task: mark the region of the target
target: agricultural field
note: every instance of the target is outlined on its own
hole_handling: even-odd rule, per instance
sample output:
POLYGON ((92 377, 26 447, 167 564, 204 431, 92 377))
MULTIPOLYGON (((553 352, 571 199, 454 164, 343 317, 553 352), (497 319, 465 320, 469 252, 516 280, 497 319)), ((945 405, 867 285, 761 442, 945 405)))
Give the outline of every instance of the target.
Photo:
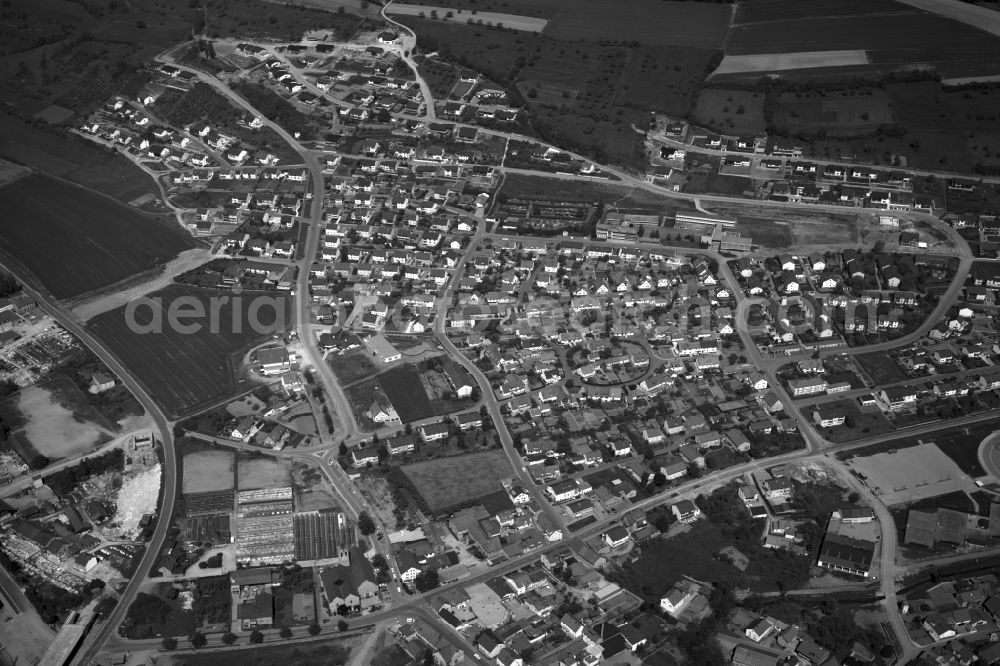
POLYGON ((227 449, 210 448, 183 454, 183 467, 182 494, 232 490, 234 486, 234 468, 235 460, 233 452, 227 449))
POLYGON ((725 38, 733 7, 721 4, 650 0, 630 0, 625 6, 600 0, 444 0, 440 1, 433 4, 445 9, 453 9, 458 19, 458 10, 463 10, 471 18, 485 17, 487 12, 503 13, 520 17, 548 20, 542 33, 550 38, 572 41, 580 40, 597 42, 625 40, 650 45, 670 45, 701 48, 721 48, 725 38))
MULTIPOLYGON (((218 308, 218 331, 213 333, 207 320, 195 334, 186 334, 169 326, 165 317, 162 331, 146 333, 131 330, 123 307, 100 314, 87 322, 88 329, 115 351, 120 361, 132 371, 168 414, 179 416, 233 396, 243 390, 243 374, 240 364, 244 353, 251 347, 271 336, 254 332, 249 324, 249 312, 253 300, 244 293, 237 310, 229 300, 218 308)), ((228 294, 175 284, 149 296, 161 299, 165 310, 176 300, 183 297, 197 299, 206 313, 210 311, 212 298, 228 294)), ((276 314, 273 308, 265 307, 258 312, 262 323, 268 329, 274 324, 276 314)), ((270 293, 267 298, 276 298, 285 303, 283 318, 287 327, 291 312, 285 295, 270 293)), ((136 313, 136 323, 143 325, 151 323, 149 308, 140 308, 136 313)))
POLYGON ((839 51, 806 51, 790 53, 768 53, 732 55, 726 55, 712 76, 764 74, 774 72, 786 72, 805 69, 810 70, 851 66, 865 66, 870 62, 864 50, 841 50, 839 51))
POLYGON ((692 115, 694 122, 725 132, 740 134, 755 134, 765 131, 767 125, 764 114, 765 93, 751 91, 707 88, 699 93, 692 115))
POLYGON ((136 212, 112 200, 47 176, 35 175, 20 180, 16 187, 0 188, 0 204, 6 212, 0 224, 0 251, 24 267, 56 298, 66 299, 105 287, 164 265, 182 251, 193 247, 193 241, 165 220, 136 212))
POLYGON ((501 480, 513 474, 504 451, 490 451, 438 459, 404 466, 400 469, 414 486, 432 512, 441 513, 501 489, 501 480))
POLYGON ((740 5, 726 47, 729 54, 791 53, 839 50, 865 50, 871 64, 850 69, 857 70, 891 71, 913 65, 930 65, 943 75, 998 74, 995 59, 987 55, 1000 47, 998 38, 968 25, 886 0, 838 2, 831 0, 765 0, 740 5))
POLYGON ((251 457, 242 453, 237 460, 237 491, 264 488, 275 488, 291 486, 291 466, 287 462, 270 457, 251 457))

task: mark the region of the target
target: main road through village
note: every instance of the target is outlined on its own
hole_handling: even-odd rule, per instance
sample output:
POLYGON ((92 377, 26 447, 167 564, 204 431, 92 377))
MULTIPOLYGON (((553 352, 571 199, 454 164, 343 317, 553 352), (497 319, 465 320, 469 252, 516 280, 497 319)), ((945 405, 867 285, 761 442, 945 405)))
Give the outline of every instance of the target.
MULTIPOLYGON (((865 485, 855 480, 831 454, 890 440, 899 433, 872 437, 844 445, 832 445, 816 431, 775 379, 778 366, 789 359, 764 358, 750 337, 744 317, 738 320, 738 332, 753 365, 763 370, 789 413, 798 420, 806 449, 743 464, 677 486, 664 493, 638 502, 635 506, 642 511, 676 498, 710 492, 745 475, 778 464, 819 459, 829 465, 876 509, 881 530, 880 586, 890 620, 903 651, 901 663, 906 663, 920 651, 905 629, 896 600, 895 526, 885 506, 865 485)), ((154 565, 163 546, 176 501, 177 461, 171 422, 138 379, 118 359, 112 350, 61 310, 61 305, 37 288, 28 285, 25 290, 36 299, 42 308, 107 364, 138 399, 154 422, 164 451, 162 500, 155 530, 140 563, 111 615, 91 632, 74 663, 90 664, 99 653, 114 654, 126 650, 158 650, 160 640, 130 641, 121 638, 117 631, 129 606, 154 565)), ((314 369, 336 413, 339 437, 354 440, 361 436, 342 387, 317 348, 309 313, 308 274, 322 234, 323 174, 316 153, 303 146, 277 124, 264 121, 298 152, 310 173, 309 228, 303 254, 297 262, 299 271, 295 294, 295 323, 306 364, 314 369)), ((449 340, 444 330, 450 287, 436 312, 435 334, 448 353, 464 364, 475 377, 513 467, 521 482, 539 499, 542 493, 521 464, 487 379, 449 340)), ((909 214, 947 231, 961 251, 960 266, 953 282, 927 320, 912 334, 891 342, 834 352, 851 354, 888 349, 912 343, 927 332, 944 315, 962 287, 972 260, 970 249, 952 229, 931 215, 909 214)), ((369 624, 415 614, 436 625, 449 640, 469 654, 475 654, 472 646, 422 606, 428 594, 418 594, 406 599, 394 595, 392 607, 367 615, 362 621, 369 624)), ((692 195, 667 191, 612 166, 596 165, 617 180, 613 182, 672 198, 745 205, 747 200, 717 195, 692 195)), ((343 474, 329 471, 321 452, 286 452, 277 455, 319 459, 325 475, 344 502, 347 511, 355 516, 367 506, 343 474)), ((538 551, 510 560, 459 584, 465 585, 510 571, 537 560, 538 551)), ((222 82, 202 72, 184 67, 258 118, 264 116, 222 82)), ((723 257, 704 251, 685 249, 692 253, 711 255, 718 263, 720 272, 745 309, 739 286, 723 257)), ((926 432, 980 422, 993 417, 988 412, 924 426, 926 432)), ((405 38, 395 50, 417 72, 410 55, 415 39, 406 27, 393 21, 405 38)), ((604 518, 571 535, 577 537, 595 536, 615 521, 604 518)), ((503 171, 592 182, 588 177, 499 168, 503 171)), ((417 80, 428 101, 423 119, 435 119, 428 84, 417 74, 417 80)), ((566 525, 558 512, 542 499, 540 506, 557 525, 566 525)), ((536 139, 490 130, 487 134, 539 143, 536 139)), ((753 201, 754 206, 788 207, 796 204, 753 201)), ((227 649, 213 636, 206 649, 227 649)), ((478 243, 469 244, 459 266, 463 265, 478 243)), ((487 236, 484 222, 478 226, 476 240, 487 236)), ((322 636, 336 632, 334 627, 324 625, 322 636)), ((809 210, 827 210, 822 206, 808 205, 809 210)), ((30 276, 21 276, 27 285, 34 284, 30 276)))

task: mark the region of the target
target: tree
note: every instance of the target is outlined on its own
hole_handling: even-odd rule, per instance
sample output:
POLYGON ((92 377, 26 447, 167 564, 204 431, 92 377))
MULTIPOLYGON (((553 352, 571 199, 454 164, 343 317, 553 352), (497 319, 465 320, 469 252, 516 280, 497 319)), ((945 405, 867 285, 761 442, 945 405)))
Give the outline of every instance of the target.
POLYGON ((429 569, 429 570, 420 574, 415 578, 414 582, 416 589, 420 592, 424 592, 435 588, 439 586, 440 582, 438 573, 436 569, 429 569))
POLYGON ((175 650, 177 647, 177 639, 173 637, 167 636, 162 639, 161 644, 163 649, 169 651, 175 650))
POLYGON ((235 634, 230 631, 224 634, 221 639, 225 645, 232 645, 236 642, 238 638, 236 634, 235 634))
POLYGON ((321 628, 319 624, 314 623, 309 626, 308 631, 311 636, 316 636, 321 632, 321 628))
POLYGON ((373 519, 365 510, 359 514, 358 521, 358 527, 360 532, 364 535, 370 535, 376 531, 376 527, 373 519))
POLYGON ((201 632, 195 631, 190 637, 190 641, 193 648, 197 649, 202 647, 207 644, 207 639, 201 632))
POLYGON ((258 644, 263 643, 264 639, 263 634, 259 630, 255 628, 251 633, 248 641, 252 644, 258 644))
POLYGON ((346 631, 349 627, 349 626, 348 622, 342 619, 340 619, 337 624, 338 630, 342 632, 346 631))

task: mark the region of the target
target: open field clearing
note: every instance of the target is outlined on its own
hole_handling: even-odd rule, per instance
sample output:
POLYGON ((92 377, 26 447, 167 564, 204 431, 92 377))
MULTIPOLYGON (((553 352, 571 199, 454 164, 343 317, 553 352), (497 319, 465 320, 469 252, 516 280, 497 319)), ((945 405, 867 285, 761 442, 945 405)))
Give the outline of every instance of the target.
POLYGON ((269 457, 249 457, 241 455, 237 462, 237 491, 254 489, 287 487, 291 486, 291 467, 289 463, 269 457))
POLYGON ((809 51, 789 53, 767 53, 747 55, 726 55, 719 67, 714 71, 713 75, 753 72, 763 72, 813 68, 865 65, 869 63, 868 56, 864 50, 842 50, 838 51, 809 51))
MULTIPOLYGON (((255 332, 250 325, 249 312, 253 302, 252 294, 244 293, 237 310, 231 300, 223 301, 218 308, 218 327, 214 333, 207 316, 202 320, 183 319, 185 324, 200 321, 202 327, 197 333, 186 334, 168 325, 168 317, 164 316, 162 332, 131 331, 124 307, 102 313, 87 323, 89 330, 113 349, 120 361, 132 371, 168 414, 177 416, 230 397, 248 387, 242 383, 241 359, 248 349, 269 336, 255 332)), ((206 313, 211 312, 213 297, 229 298, 230 294, 178 285, 173 285, 149 296, 161 299, 165 311, 176 300, 183 297, 197 299, 206 313)), ((270 329, 277 313, 270 307, 262 307, 259 313, 261 323, 270 329)), ((284 305, 283 321, 287 325, 291 312, 286 295, 270 293, 262 297, 279 299, 284 305)), ((147 306, 136 311, 136 323, 144 326, 150 324, 153 316, 147 306)))
POLYGON ((380 385, 399 415, 402 422, 407 423, 434 416, 435 412, 421 383, 418 371, 415 366, 408 364, 393 369, 379 375, 378 379, 380 385))
POLYGON ((436 513, 454 508, 502 488, 501 480, 513 474, 504 451, 490 451, 433 460, 404 466, 402 470, 426 502, 430 510, 436 513))
POLYGON ((0 224, 0 251, 22 265, 56 298, 65 299, 107 286, 161 266, 194 244, 191 239, 168 227, 167 223, 136 212, 112 200, 47 176, 34 175, 18 181, 17 187, 0 188, 0 206, 5 211, 0 224))
POLYGON ((721 204, 713 202, 706 207, 716 214, 737 220, 736 230, 753 238, 754 242, 773 248, 796 246, 801 252, 825 251, 830 245, 859 243, 859 215, 850 213, 816 212, 798 209, 757 206, 752 204, 742 205, 721 204))
POLYGON ((922 444, 865 457, 855 458, 848 462, 852 469, 863 475, 866 483, 886 505, 914 502, 926 498, 968 489, 975 490, 975 485, 956 463, 934 444, 922 444))
POLYGON ((225 490, 233 490, 234 480, 234 453, 229 450, 211 448, 185 454, 183 461, 183 475, 182 490, 184 494, 225 490))
POLYGON ((453 11, 446 7, 392 3, 386 12, 392 15, 435 17, 444 21, 466 24, 470 21, 497 25, 501 24, 506 28, 522 31, 533 32, 541 32, 549 21, 540 18, 506 13, 477 11, 474 15, 469 11, 457 10, 453 11))

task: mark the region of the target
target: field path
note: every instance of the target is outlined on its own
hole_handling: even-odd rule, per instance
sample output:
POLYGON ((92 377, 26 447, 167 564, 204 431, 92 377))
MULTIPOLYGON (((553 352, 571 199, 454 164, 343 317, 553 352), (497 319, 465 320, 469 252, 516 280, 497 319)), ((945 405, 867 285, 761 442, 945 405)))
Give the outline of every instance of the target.
POLYGON ((142 296, 164 288, 171 284, 174 277, 194 269, 212 259, 214 255, 208 250, 201 248, 193 248, 182 252, 165 266, 162 272, 148 280, 143 281, 116 292, 101 294, 88 298, 73 306, 71 312, 80 322, 85 322, 100 314, 120 307, 142 296))
POLYGON ((946 17, 971 26, 1000 37, 1000 12, 977 5, 968 4, 959 0, 897 0, 902 3, 931 13, 946 17))

